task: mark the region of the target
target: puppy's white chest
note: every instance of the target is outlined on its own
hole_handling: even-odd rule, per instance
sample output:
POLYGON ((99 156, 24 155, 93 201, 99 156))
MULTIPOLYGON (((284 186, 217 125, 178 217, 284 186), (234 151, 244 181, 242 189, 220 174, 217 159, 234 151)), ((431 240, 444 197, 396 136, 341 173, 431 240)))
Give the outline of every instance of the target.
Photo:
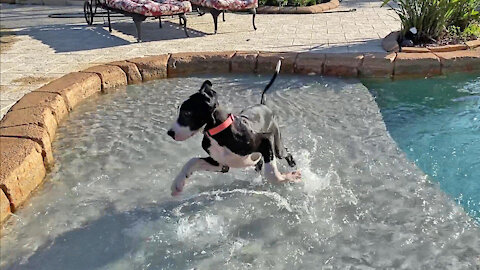
POLYGON ((220 146, 213 138, 208 138, 211 144, 208 150, 211 157, 215 160, 223 165, 226 165, 233 168, 241 168, 245 167, 254 166, 261 158, 261 154, 256 152, 249 155, 244 156, 234 153, 226 147, 220 146))

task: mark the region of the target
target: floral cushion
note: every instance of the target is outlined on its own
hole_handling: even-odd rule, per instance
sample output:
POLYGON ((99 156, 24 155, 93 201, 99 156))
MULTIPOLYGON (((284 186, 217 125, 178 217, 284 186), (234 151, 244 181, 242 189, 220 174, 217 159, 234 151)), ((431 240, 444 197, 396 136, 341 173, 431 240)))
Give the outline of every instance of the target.
POLYGON ((105 4, 109 7, 112 8, 132 13, 145 15, 146 16, 156 16, 171 15, 190 12, 192 11, 191 3, 187 1, 167 0, 154 0, 156 1, 148 0, 106 0, 105 4))
POLYGON ((258 7, 258 0, 188 0, 194 5, 195 5, 203 7, 213 8, 219 10, 227 10, 232 11, 245 10, 254 8, 258 7))

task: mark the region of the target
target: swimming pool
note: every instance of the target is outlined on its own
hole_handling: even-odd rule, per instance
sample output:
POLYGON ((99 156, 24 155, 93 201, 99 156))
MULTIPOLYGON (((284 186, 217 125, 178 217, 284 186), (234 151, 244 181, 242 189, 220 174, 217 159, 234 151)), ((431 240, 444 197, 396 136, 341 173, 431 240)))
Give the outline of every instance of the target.
POLYGON ((480 222, 480 75, 459 75, 437 78, 380 82, 369 81, 365 82, 376 98, 389 132, 410 160, 414 161, 420 168, 430 176, 433 182, 438 182, 443 190, 462 205, 470 215, 480 222))
MULTIPOLYGON (((268 95, 268 103, 277 113, 285 144, 293 154, 303 175, 302 184, 274 185, 266 184, 255 170, 232 170, 229 174, 199 173, 193 175, 180 198, 170 197, 171 182, 185 162, 191 157, 204 155, 200 135, 184 142, 175 142, 166 135, 179 104, 198 89, 205 77, 169 79, 131 86, 124 90, 90 99, 76 108, 58 131, 54 146, 56 165, 41 188, 29 201, 29 206, 20 210, 8 220, 1 242, 1 269, 280 269, 442 269, 475 269, 480 255, 480 229, 461 207, 429 180, 399 149, 388 133, 376 102, 366 87, 356 80, 281 75, 268 95)), ((228 76, 211 78, 224 106, 236 113, 248 105, 259 103, 261 91, 271 77, 258 76, 228 76)), ((281 170, 287 170, 286 164, 282 163, 281 170)))

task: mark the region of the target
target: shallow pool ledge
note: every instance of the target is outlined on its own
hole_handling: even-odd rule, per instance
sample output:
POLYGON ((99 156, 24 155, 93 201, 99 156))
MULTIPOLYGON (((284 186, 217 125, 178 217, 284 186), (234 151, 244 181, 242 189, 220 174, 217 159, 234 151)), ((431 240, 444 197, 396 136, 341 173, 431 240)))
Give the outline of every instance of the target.
POLYGON ((433 53, 369 53, 328 54, 316 53, 281 53, 250 51, 204 52, 192 53, 179 53, 145 57, 113 62, 89 68, 83 71, 70 73, 45 85, 21 98, 8 112, 0 123, 0 152, 1 156, 0 185, 0 223, 4 221, 26 201, 31 193, 41 184, 47 172, 54 164, 51 146, 57 127, 80 102, 93 95, 114 91, 124 86, 150 80, 206 74, 249 73, 272 73, 278 60, 282 59, 282 73, 305 75, 319 75, 345 77, 378 77, 391 78, 414 77, 426 77, 455 72, 463 72, 480 71, 480 46, 469 50, 433 53))

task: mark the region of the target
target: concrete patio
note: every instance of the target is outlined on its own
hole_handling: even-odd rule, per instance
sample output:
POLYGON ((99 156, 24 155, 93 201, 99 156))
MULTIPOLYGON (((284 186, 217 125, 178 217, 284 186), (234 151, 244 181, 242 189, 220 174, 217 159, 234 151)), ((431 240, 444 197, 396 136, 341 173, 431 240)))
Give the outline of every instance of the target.
POLYGON ((2 48, 0 58, 0 98, 0 119, 15 102, 27 93, 58 77, 70 72, 80 70, 96 64, 137 57, 167 53, 198 51, 250 50, 267 51, 302 51, 339 53, 356 52, 382 52, 381 39, 390 32, 400 28, 400 23, 394 12, 386 8, 380 8, 381 1, 367 0, 344 0, 340 7, 328 13, 301 15, 257 15, 257 31, 252 30, 251 15, 226 13, 226 22, 220 22, 218 35, 213 35, 213 22, 209 14, 200 17, 195 13, 188 15, 188 27, 191 38, 186 38, 176 18, 164 18, 163 28, 159 29, 157 20, 147 20, 144 24, 143 43, 136 43, 134 24, 130 18, 115 17, 112 23, 113 31, 110 35, 104 18, 96 17, 94 26, 88 27, 83 18, 83 9, 79 6, 46 6, 1 4, 2 48), (75 18, 49 18, 48 14, 71 13, 75 18))

